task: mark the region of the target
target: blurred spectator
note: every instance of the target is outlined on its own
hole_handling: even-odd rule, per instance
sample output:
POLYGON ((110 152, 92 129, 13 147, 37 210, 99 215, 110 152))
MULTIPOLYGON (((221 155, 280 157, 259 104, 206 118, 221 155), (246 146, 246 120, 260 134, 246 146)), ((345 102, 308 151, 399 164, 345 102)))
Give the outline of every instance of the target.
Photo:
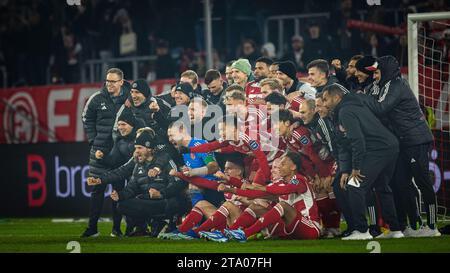
POLYGON ((369 55, 375 57, 375 58, 380 57, 386 55, 385 49, 386 47, 386 43, 381 39, 379 39, 378 35, 377 35, 373 33, 368 33, 366 40, 364 53, 366 54, 364 55, 369 55))
POLYGON ((157 43, 156 52, 157 58, 155 67, 156 71, 156 79, 160 79, 173 78, 175 77, 176 66, 175 62, 172 58, 169 53, 169 46, 167 41, 161 40, 157 43))
POLYGON ((277 57, 276 53, 276 49, 273 43, 269 42, 267 43, 266 43, 262 46, 261 53, 263 57, 266 57, 271 59, 275 59, 277 57))
POLYGON ((76 83, 80 81, 79 74, 79 70, 80 58, 82 49, 82 45, 78 41, 74 34, 67 25, 63 25, 60 29, 59 33, 57 34, 52 43, 53 47, 52 51, 53 53, 51 57, 50 62, 52 74, 52 83, 76 83))
POLYGON ((193 70, 196 71, 197 74, 203 75, 205 74, 207 69, 206 67, 206 63, 205 54, 201 53, 197 53, 194 59, 193 66, 193 70))
POLYGON ((255 64, 257 58, 261 56, 260 55, 256 50, 256 45, 254 41, 250 39, 247 39, 243 41, 241 45, 239 58, 245 59, 249 60, 249 61, 252 66, 252 68, 255 64))
POLYGON ((221 59, 219 54, 217 50, 214 50, 213 55, 213 69, 220 70, 218 71, 223 71, 225 67, 225 65, 223 61, 221 59))
POLYGON ((347 20, 360 20, 360 18, 353 7, 353 0, 341 0, 340 3, 339 9, 331 14, 329 22, 329 30, 331 31, 330 35, 332 35, 334 41, 337 41, 336 45, 339 49, 338 56, 333 56, 339 58, 343 60, 348 60, 352 56, 358 53, 362 53, 361 46, 362 42, 361 37, 361 33, 359 29, 355 28, 347 28, 347 20))
MULTIPOLYGON (((54 82, 79 82, 79 65, 87 59, 109 59, 114 57, 157 54, 158 61, 138 70, 142 77, 157 78, 172 78, 189 69, 197 70, 202 75, 206 68, 204 56, 197 56, 199 49, 195 45, 199 34, 190 31, 201 16, 201 1, 192 1, 188 8, 182 9, 175 0, 157 1, 108 0, 83 0, 81 6, 69 6, 65 1, 23 0, 12 1, 0 0, 0 64, 6 67, 8 78, 7 85, 34 85, 48 83, 51 76, 55 76, 54 82), (173 48, 160 44, 158 37, 168 39, 174 44, 173 48), (184 20, 169 20, 183 16, 184 20), (179 32, 180 26, 185 27, 186 31, 179 32)), ((348 60, 351 55, 362 53, 378 56, 388 54, 397 56, 402 65, 406 65, 406 42, 403 36, 382 35, 378 36, 365 32, 363 36, 358 28, 347 29, 347 19, 360 19, 358 11, 365 10, 364 21, 394 26, 395 18, 400 18, 399 24, 405 24, 406 14, 411 11, 430 12, 449 10, 448 1, 442 0, 421 1, 417 0, 395 0, 387 2, 380 6, 367 7, 365 1, 340 0, 333 3, 324 0, 308 1, 302 4, 285 2, 281 7, 273 0, 259 2, 248 9, 230 10, 225 14, 226 8, 215 8, 214 15, 222 18, 229 16, 233 21, 238 16, 252 16, 261 9, 266 11, 263 16, 280 15, 288 13, 299 14, 314 12, 331 13, 328 26, 311 23, 306 28, 306 33, 302 33, 304 42, 298 36, 291 40, 291 48, 283 58, 293 61, 300 72, 305 72, 304 65, 310 61, 317 58, 348 60)), ((226 60, 220 57, 230 54, 228 46, 233 45, 233 39, 252 36, 255 40, 245 39, 239 47, 237 56, 248 59, 254 67, 256 58, 262 56, 277 58, 276 49, 272 41, 268 41, 259 50, 254 41, 263 39, 261 28, 250 26, 232 31, 215 31, 213 39, 216 50, 213 54, 213 68, 224 72, 226 60)), ((430 36, 437 40, 446 26, 435 22, 430 24, 430 36)), ((126 74, 131 75, 131 64, 119 65, 126 74)), ((269 39, 277 37, 271 33, 269 39)), ((291 30, 286 27, 286 34, 291 30)))
POLYGON ((313 60, 318 59, 323 59, 328 60, 332 54, 332 49, 331 45, 335 45, 332 42, 330 37, 325 34, 321 33, 321 29, 320 24, 314 21, 311 21, 308 28, 308 35, 305 40, 304 56, 303 60, 307 63, 313 60))
POLYGON ((294 35, 291 39, 291 50, 286 53, 283 57, 282 60, 287 61, 292 61, 296 66, 297 71, 305 73, 306 71, 306 66, 304 58, 304 40, 302 36, 298 35, 294 35))

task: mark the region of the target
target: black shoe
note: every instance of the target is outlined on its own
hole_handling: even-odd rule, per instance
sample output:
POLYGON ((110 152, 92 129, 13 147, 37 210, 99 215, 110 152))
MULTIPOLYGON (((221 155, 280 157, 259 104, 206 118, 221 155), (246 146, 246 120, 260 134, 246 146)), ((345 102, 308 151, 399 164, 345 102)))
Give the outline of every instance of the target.
POLYGON ((142 229, 136 228, 136 230, 130 233, 129 236, 130 237, 140 237, 149 236, 150 234, 147 229, 142 229))
POLYGON ((369 228, 369 232, 374 238, 382 234, 382 233, 379 227, 377 226, 370 226, 369 228))
POLYGON ((134 231, 135 227, 133 226, 128 226, 126 227, 125 236, 127 237, 131 237, 131 235, 134 231))
POLYGON ((119 229, 113 229, 110 235, 112 237, 122 237, 123 235, 122 231, 119 229))
POLYGON ((153 221, 151 225, 151 228, 150 237, 152 237, 156 238, 163 229, 167 224, 165 221, 161 220, 162 221, 153 221))
POLYGON ((96 230, 92 230, 94 229, 87 228, 83 233, 81 236, 82 238, 91 237, 97 237, 101 234, 96 230))
POLYGON ((442 235, 443 234, 449 235, 450 233, 450 225, 447 225, 439 229, 439 231, 442 235))

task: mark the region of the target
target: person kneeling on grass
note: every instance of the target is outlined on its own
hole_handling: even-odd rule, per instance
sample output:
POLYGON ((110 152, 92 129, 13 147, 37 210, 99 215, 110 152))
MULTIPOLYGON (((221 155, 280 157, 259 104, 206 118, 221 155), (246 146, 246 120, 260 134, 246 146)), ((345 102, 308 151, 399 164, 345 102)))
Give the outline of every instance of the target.
POLYGON ((229 188, 222 184, 218 189, 224 192, 231 192, 241 196, 245 196, 251 198, 261 197, 273 194, 279 195, 279 203, 256 221, 254 224, 244 230, 240 229, 233 230, 225 228, 224 232, 227 237, 244 243, 249 237, 259 232, 264 228, 271 227, 270 233, 272 237, 277 237, 285 239, 319 239, 321 229, 318 208, 313 196, 313 193, 304 176, 298 173, 301 167, 300 157, 298 153, 289 152, 281 159, 279 171, 283 179, 279 182, 270 184, 266 186, 253 186, 254 189, 241 189, 229 188))
POLYGON ((124 189, 120 191, 112 191, 111 196, 113 201, 119 202, 118 210, 124 215, 132 219, 137 230, 133 233, 130 229, 127 232, 130 236, 147 235, 146 226, 146 222, 156 216, 178 213, 179 214, 184 213, 183 209, 186 205, 182 197, 182 193, 186 185, 185 183, 177 183, 168 173, 175 165, 165 152, 156 152, 156 146, 157 142, 150 131, 142 131, 135 140, 135 149, 133 157, 129 162, 118 168, 107 172, 98 178, 89 177, 87 180, 88 185, 93 185, 108 184, 129 179, 128 183, 124 189))

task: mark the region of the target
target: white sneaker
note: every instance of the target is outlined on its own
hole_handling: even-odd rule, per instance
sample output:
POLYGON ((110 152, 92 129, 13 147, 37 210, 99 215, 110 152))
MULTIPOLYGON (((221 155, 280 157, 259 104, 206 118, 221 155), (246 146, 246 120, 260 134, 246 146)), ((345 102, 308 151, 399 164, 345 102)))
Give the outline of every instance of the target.
POLYGON ((407 237, 417 237, 417 233, 418 235, 420 230, 415 230, 408 226, 403 232, 404 236, 407 237))
POLYGON ((373 236, 369 233, 368 229, 365 233, 362 233, 360 232, 356 230, 352 232, 352 234, 346 237, 343 237, 342 240, 369 240, 373 239, 373 236))
POLYGON ((332 237, 337 237, 341 235, 340 229, 338 228, 329 228, 328 231, 330 233, 334 236, 332 237))
POLYGON ((441 234, 438 230, 437 228, 433 229, 431 229, 428 225, 424 225, 426 226, 421 227, 415 237, 437 237, 441 236, 441 234))
POLYGON ((375 238, 378 239, 389 239, 396 238, 394 239, 403 238, 405 237, 403 233, 400 231, 390 231, 387 233, 382 233, 375 238))

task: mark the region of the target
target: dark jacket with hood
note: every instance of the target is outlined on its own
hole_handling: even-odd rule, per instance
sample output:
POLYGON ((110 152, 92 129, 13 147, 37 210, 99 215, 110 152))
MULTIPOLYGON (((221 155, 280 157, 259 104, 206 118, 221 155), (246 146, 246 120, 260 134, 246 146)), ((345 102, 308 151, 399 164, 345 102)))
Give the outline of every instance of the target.
POLYGON ((128 97, 131 89, 131 85, 125 81, 120 91, 120 95, 116 97, 112 97, 105 86, 103 86, 102 90, 95 93, 90 97, 85 106, 82 116, 82 120, 91 150, 90 153, 89 168, 90 176, 96 177, 102 173, 103 173, 106 167, 99 161, 95 157, 95 151, 99 150, 106 154, 109 152, 113 145, 113 129, 116 118, 116 115, 119 109, 128 97))
POLYGON ((374 82, 370 92, 372 96, 361 96, 368 107, 380 118, 387 118, 391 124, 395 135, 399 138, 400 145, 406 147, 429 143, 433 141, 433 137, 427 123, 424 115, 420 108, 419 104, 410 87, 407 81, 401 77, 399 65, 396 59, 392 56, 385 56, 378 59, 378 67, 381 72, 381 78, 379 82, 374 82))
POLYGON ((364 104, 358 96, 349 93, 344 95, 341 102, 337 105, 333 111, 334 115, 334 124, 336 128, 336 133, 341 140, 338 144, 338 159, 340 171, 349 173, 352 169, 360 170, 364 158, 369 154, 378 154, 382 155, 398 153, 398 142, 395 136, 386 128, 382 124, 377 118, 364 104))

